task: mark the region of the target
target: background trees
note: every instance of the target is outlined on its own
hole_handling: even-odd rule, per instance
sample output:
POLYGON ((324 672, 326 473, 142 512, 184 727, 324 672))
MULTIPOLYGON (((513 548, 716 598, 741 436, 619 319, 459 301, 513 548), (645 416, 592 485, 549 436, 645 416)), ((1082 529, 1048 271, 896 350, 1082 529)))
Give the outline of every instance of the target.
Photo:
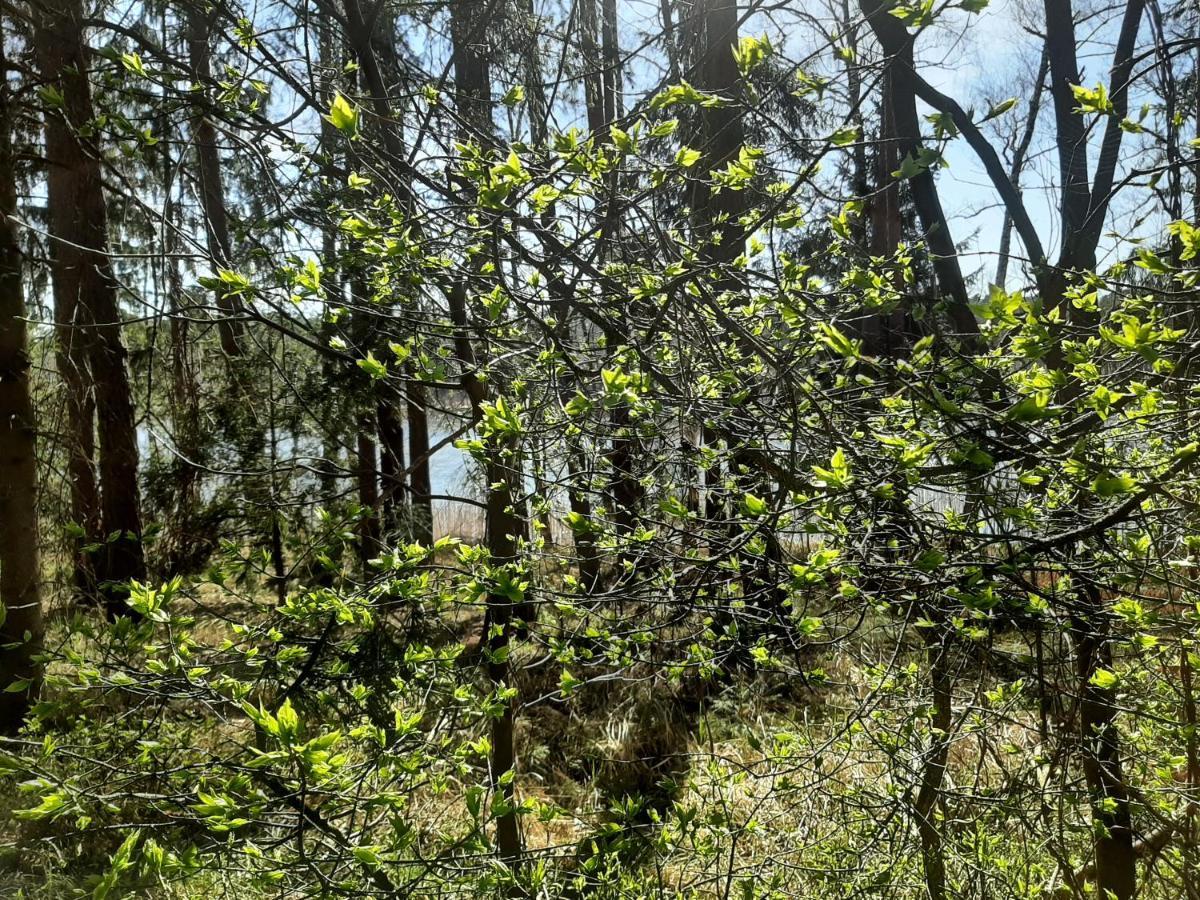
POLYGON ((985 8, 980 4, 836 4, 529 2, 76 5, 4 4, 5 104, 3 274, 0 583, 4 604, 6 866, 13 891, 328 895, 1076 897, 1192 896, 1200 767, 1194 704, 1196 252, 1196 43, 1185 6, 985 8), (1016 23, 1025 25, 1027 96, 977 100, 936 61, 1016 23), (996 210, 977 227, 965 207, 996 210))

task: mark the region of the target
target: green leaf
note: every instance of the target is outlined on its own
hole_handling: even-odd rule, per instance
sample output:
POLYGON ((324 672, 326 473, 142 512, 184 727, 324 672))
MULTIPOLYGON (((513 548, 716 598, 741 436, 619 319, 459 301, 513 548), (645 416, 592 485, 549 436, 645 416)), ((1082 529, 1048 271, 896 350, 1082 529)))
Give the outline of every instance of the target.
POLYGON ((1118 676, 1112 670, 1101 668, 1095 671, 1089 680, 1089 683, 1103 690, 1111 690, 1118 684, 1119 680, 1118 676))
POLYGON ((525 101, 525 88, 521 85, 513 85, 505 94, 502 98, 502 103, 506 106, 511 108, 525 101))
POLYGON ((695 165, 700 159, 702 155, 700 151, 686 146, 680 148, 675 157, 675 163, 684 168, 689 168, 695 165))
POLYGON ((380 867, 381 862, 376 848, 369 846, 358 846, 353 848, 352 852, 356 860, 368 868, 373 870, 380 867))
POLYGON ((1071 85, 1071 89, 1075 99, 1079 105, 1075 109, 1076 113, 1088 114, 1111 115, 1114 110, 1113 104, 1104 85, 1099 83, 1096 88, 1091 89, 1078 85, 1071 85))
POLYGON ((633 138, 625 131, 614 125, 610 127, 610 135, 613 145, 622 152, 628 154, 634 153, 636 148, 633 138))
POLYGON ((1137 486, 1137 481, 1127 473, 1099 475, 1092 483, 1092 491, 1101 498, 1107 498, 1117 495, 1132 492, 1137 486))
POLYGON ((388 368, 386 364, 376 359, 370 351, 365 358, 356 361, 358 367, 362 370, 373 380, 382 380, 388 376, 388 368))
POLYGON ((1018 104, 1018 99, 1014 97, 1003 100, 996 103, 991 106, 981 122, 985 122, 1004 114, 1014 108, 1018 104))
POLYGON ((341 93, 337 93, 333 99, 328 115, 323 118, 341 132, 352 135, 356 132, 358 123, 358 113, 341 93))
POLYGON ((751 517, 760 517, 766 513, 768 508, 766 501, 750 493, 746 493, 743 497, 741 503, 741 509, 744 514, 751 517))
POLYGON ((123 53, 121 57, 122 64, 127 71, 142 77, 146 77, 147 75, 144 65, 138 54, 134 53, 123 53))
POLYGON ((741 37, 737 47, 733 48, 733 55, 740 72, 744 75, 760 65, 773 53, 773 49, 768 38, 764 34, 762 37, 746 36, 741 37))
POLYGON ((569 696, 585 683, 583 680, 576 678, 569 670, 563 669, 560 675, 559 687, 563 696, 569 696))
POLYGON ((849 126, 836 130, 829 138, 830 142, 835 146, 840 147, 845 147, 853 144, 860 138, 861 130, 856 126, 849 126))
POLYGON ((677 129, 679 124, 679 119, 671 119, 662 122, 656 125, 651 129, 650 134, 653 137, 664 137, 672 135, 677 129))

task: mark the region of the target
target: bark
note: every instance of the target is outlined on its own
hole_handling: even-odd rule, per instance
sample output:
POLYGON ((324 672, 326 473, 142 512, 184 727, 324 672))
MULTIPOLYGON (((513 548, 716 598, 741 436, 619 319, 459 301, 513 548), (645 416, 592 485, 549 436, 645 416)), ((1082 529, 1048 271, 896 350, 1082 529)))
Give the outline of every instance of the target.
POLYGON ((932 707, 930 745, 925 757, 920 785, 914 805, 922 851, 922 860, 928 900, 945 900, 947 888, 947 879, 942 836, 936 813, 947 763, 952 723, 952 691, 953 681, 950 671, 950 636, 948 631, 929 629, 927 636, 927 653, 932 691, 932 707))
POLYGON ((360 416, 357 438, 357 490, 361 516, 358 529, 360 562, 365 577, 369 570, 369 561, 378 556, 380 544, 379 497, 379 472, 375 434, 376 423, 374 415, 364 414, 360 416))
MULTIPOLYGON (((729 102, 702 111, 703 172, 721 169, 736 158, 745 140, 740 75, 732 51, 738 42, 738 9, 735 0, 706 0, 701 6, 696 24, 703 29, 702 55, 697 73, 699 85, 702 89, 725 97, 729 102)), ((704 250, 707 259, 714 264, 729 264, 743 253, 743 231, 737 220, 745 212, 747 191, 716 190, 707 179, 696 186, 695 222, 699 238, 708 242, 704 250)))
MULTIPOLYGON (((488 490, 486 503, 485 542, 493 568, 518 565, 518 545, 527 535, 525 508, 521 495, 518 440, 493 438, 488 441, 484 470, 488 490)), ((500 715, 493 718, 491 740, 492 746, 490 766, 493 791, 503 797, 504 809, 496 816, 496 841, 501 859, 511 868, 518 868, 521 856, 521 841, 515 807, 514 773, 515 759, 514 726, 516 700, 506 702, 500 715)), ((506 686, 510 675, 507 655, 515 618, 532 623, 537 613, 529 596, 514 604, 505 594, 493 593, 486 597, 485 633, 487 637, 488 675, 493 685, 499 688, 506 686)), ((463 369, 461 379, 476 421, 482 420, 484 406, 490 399, 488 386, 476 376, 476 360, 469 329, 465 290, 450 293, 451 318, 455 327, 455 353, 463 369)))
MULTIPOLYGON (((908 181, 931 258, 940 291, 948 302, 948 314, 960 337, 973 341, 979 334, 978 324, 970 308, 970 300, 947 218, 941 205, 933 172, 924 167, 908 181)), ((917 157, 921 147, 920 121, 917 110, 912 38, 902 23, 890 14, 890 7, 876 0, 859 0, 860 7, 885 54, 889 57, 888 66, 891 78, 891 94, 899 157, 917 157)))
MULTIPOLYGON (((900 143, 895 111, 896 60, 892 59, 886 64, 881 83, 880 107, 881 113, 878 147, 873 163, 873 192, 869 201, 869 226, 868 243, 870 255, 889 260, 895 255, 902 237, 900 182, 893 174, 901 165, 900 143)), ((865 324, 864 335, 868 352, 889 356, 897 354, 905 342, 905 312, 899 305, 895 310, 870 316, 865 324)))
POLYGON ((583 75, 585 102, 589 130, 595 134, 599 134, 606 124, 605 111, 605 88, 600 51, 599 30, 597 15, 596 0, 577 0, 579 23, 581 53, 584 71, 583 75))
POLYGON ((411 500, 412 540, 426 546, 432 545, 434 532, 433 525, 432 492, 429 465, 429 438, 426 385, 414 378, 407 385, 406 394, 410 466, 409 479, 411 500))
POLYGON ((454 72, 455 102, 460 124, 461 138, 478 140, 485 148, 491 146, 495 139, 492 116, 490 52, 487 39, 489 20, 493 11, 484 0, 455 0, 450 5, 452 56, 454 72))
POLYGON ((671 0, 660 0, 659 12, 665 51, 668 62, 668 79, 671 84, 678 83, 681 77, 680 50, 677 41, 671 0))
MULTIPOLYGON (((492 9, 475 0, 451 3, 452 52, 456 99, 462 138, 478 137, 487 149, 495 138, 490 108, 491 78, 487 47, 492 9)), ((519 544, 528 538, 519 437, 502 437, 488 436, 484 472, 486 491, 485 542, 493 569, 512 569, 519 565, 519 544)), ((513 871, 521 867, 522 845, 515 805, 515 722, 516 700, 514 695, 492 719, 490 771, 492 791, 503 800, 496 817, 496 845, 501 861, 513 871)), ((515 619, 533 622, 537 613, 527 596, 517 604, 500 592, 490 592, 486 599, 485 633, 487 637, 488 677, 495 689, 507 689, 510 676, 508 657, 515 619)), ((476 424, 482 420, 484 405, 493 399, 490 378, 486 383, 478 377, 473 325, 467 312, 467 281, 460 280, 446 293, 455 334, 455 355, 462 369, 460 379, 476 424)), ((478 269, 475 261, 466 265, 478 269)))
MULTIPOLYGON (((196 147, 201 205, 204 216, 209 255, 218 268, 231 268, 233 256, 223 182, 221 161, 216 128, 204 109, 202 90, 212 81, 209 25, 210 19, 201 3, 194 0, 188 5, 187 16, 189 62, 194 80, 200 87, 200 98, 194 106, 192 124, 193 140, 196 147)), ((219 312, 218 331, 223 351, 230 356, 240 356, 243 327, 239 317, 243 312, 240 301, 217 288, 216 301, 219 312)))
POLYGON ((618 38, 617 0, 602 0, 602 46, 604 98, 604 112, 606 121, 611 123, 617 121, 623 114, 623 68, 621 60, 618 38))
POLYGON ((380 507, 381 525, 384 532, 394 534, 404 516, 401 512, 405 503, 405 431, 403 422, 394 403, 381 397, 376 406, 380 455, 381 497, 380 507))
POLYGON ((548 104, 545 88, 540 42, 543 36, 541 26, 532 0, 522 0, 522 9, 529 38, 526 43, 523 55, 524 61, 530 131, 530 136, 535 147, 541 147, 546 143, 548 136, 548 104))
POLYGON ((601 587, 601 560, 592 529, 592 507, 590 495, 590 475, 587 465, 586 455, 578 439, 569 437, 567 451, 568 479, 568 502, 571 511, 583 526, 572 530, 581 588, 589 595, 601 587))
MULTIPOLYGON (((64 377, 76 408, 70 411, 80 437, 91 430, 86 419, 86 401, 79 400, 89 388, 94 392, 99 441, 100 528, 103 544, 96 557, 96 574, 105 608, 110 617, 127 614, 128 581, 146 576, 137 475, 138 460, 133 406, 122 338, 117 288, 108 253, 107 218, 98 153, 79 133, 93 118, 83 27, 84 12, 78 0, 50 0, 35 13, 34 43, 42 75, 64 98, 61 109, 51 111, 46 119, 47 190, 56 317, 63 331, 79 331, 83 348, 76 347, 74 335, 65 336, 64 377), (73 381, 87 377, 79 364, 81 350, 86 353, 88 383, 73 381)), ((85 483, 82 453, 72 466, 72 478, 78 474, 85 483)), ((82 483, 78 489, 86 496, 89 487, 82 483)))
MULTIPOLYGON (((371 26, 364 20, 358 0, 343 0, 349 41, 361 68, 364 81, 371 96, 372 109, 378 121, 385 150, 393 169, 393 185, 404 207, 412 209, 414 205, 410 170, 399 131, 393 120, 389 94, 371 41, 371 26)), ((409 428, 409 451, 413 530, 413 539, 428 546, 433 541, 433 523, 429 463, 429 440, 426 390, 422 384, 413 378, 410 370, 406 394, 406 409, 409 428)))
POLYGON ((1120 735, 1115 721, 1118 710, 1113 689, 1095 684, 1096 672, 1113 668, 1107 611, 1098 589, 1087 587, 1080 592, 1085 611, 1073 618, 1072 627, 1079 698, 1079 715, 1082 764, 1092 809, 1096 885, 1100 896, 1110 895, 1117 900, 1132 900, 1136 893, 1136 853, 1129 794, 1122 766, 1120 735))
POLYGON ((1059 261, 1060 268, 1094 269, 1096 265, 1096 249, 1103 231, 1109 204, 1112 196, 1120 150, 1125 132, 1121 125, 1128 113, 1129 87, 1133 72, 1134 52, 1141 21, 1145 11, 1145 0, 1128 0, 1114 51, 1109 86, 1109 95, 1114 112, 1107 118, 1083 229, 1079 233, 1069 232, 1065 244, 1067 251, 1066 258, 1059 261))
POLYGON ((1057 141, 1061 193, 1060 212, 1063 235, 1061 260, 1070 260, 1070 241, 1083 230, 1091 195, 1088 169, 1088 149, 1084 118, 1073 111, 1077 105, 1071 87, 1081 83, 1077 57, 1075 26, 1071 0, 1045 0, 1045 50, 1049 58, 1051 96, 1053 101, 1057 141))
MULTIPOLYGON (((0 735, 15 735, 41 688, 42 668, 36 657, 40 651, 43 632, 40 581, 35 424, 30 387, 31 360, 28 353, 22 258, 14 223, 17 202, 16 177, 10 131, 13 120, 7 78, 0 86, 0 735)), ((0 28, 0 72, 8 73, 3 44, 6 37, 0 28)))
POLYGON ((1197 731, 1199 723, 1195 698, 1193 672, 1188 646, 1180 646, 1180 665, 1183 723, 1186 728, 1185 750, 1186 762, 1186 809, 1183 827, 1184 850, 1183 881, 1187 900, 1197 900, 1200 896, 1200 883, 1196 881, 1197 817, 1197 805, 1200 801, 1200 735, 1197 731))

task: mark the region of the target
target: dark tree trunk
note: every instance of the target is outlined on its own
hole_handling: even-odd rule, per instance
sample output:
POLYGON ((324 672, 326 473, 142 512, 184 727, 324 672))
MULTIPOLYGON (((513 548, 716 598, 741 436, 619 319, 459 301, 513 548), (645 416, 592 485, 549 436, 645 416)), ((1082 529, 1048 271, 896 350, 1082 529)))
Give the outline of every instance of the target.
MULTIPOLYGON (((412 207, 411 177, 400 134, 394 122, 387 87, 372 45, 371 24, 365 20, 358 0, 343 0, 349 41, 361 67, 364 82, 371 96, 372 109, 380 125, 383 142, 393 173, 393 185, 404 206, 412 207)), ((429 439, 426 389, 410 372, 406 391, 413 532, 412 539, 429 546, 433 539, 433 523, 429 460, 429 439)))
POLYGON ((408 426, 409 466, 409 479, 411 502, 412 540, 426 546, 432 545, 434 532, 431 483, 429 461, 430 443, 429 439, 427 390, 425 385, 414 378, 409 372, 411 379, 406 387, 406 411, 408 426))
POLYGON ((1096 881, 1099 896, 1111 896, 1116 900, 1132 900, 1136 893, 1136 855, 1129 795, 1123 770, 1119 732, 1115 721, 1118 709, 1113 689, 1096 683, 1097 671, 1112 669, 1112 656, 1107 611, 1099 591, 1086 586, 1079 596, 1087 611, 1072 620, 1079 702, 1080 737, 1083 769, 1092 808, 1096 881))
POLYGON ((583 68, 584 95, 589 131, 600 135, 606 123, 605 110, 605 85, 603 75, 597 14, 597 0, 577 0, 579 23, 580 45, 583 68))
POLYGON ((604 99, 604 113, 606 121, 610 123, 614 122, 623 115, 623 72, 618 39, 619 33, 616 0, 602 0, 602 44, 604 99))
MULTIPOLYGON (((494 140, 491 104, 491 79, 487 41, 494 23, 489 21, 491 10, 477 0, 451 3, 451 24, 455 93, 462 140, 477 138, 487 149, 494 140)), ((493 569, 514 568, 519 565, 519 543, 528 537, 519 439, 489 437, 484 466, 486 493, 485 542, 493 569)), ((501 798, 503 806, 496 814, 496 845, 501 860, 513 871, 520 866, 522 850, 515 800, 515 728, 516 700, 514 696, 492 720, 490 772, 493 792, 501 798)), ((485 402, 490 402, 492 388, 477 376, 476 332, 467 310, 467 283, 460 279, 448 292, 449 311, 455 330, 455 355, 461 367, 461 383, 476 422, 482 421, 485 402)), ((488 677, 496 688, 507 687, 510 677, 508 653, 516 618, 530 624, 536 612, 528 598, 517 604, 501 593, 489 593, 486 599, 485 631, 488 645, 488 677)), ((478 263, 467 263, 476 272, 478 263)))
MULTIPOLYGON (((229 268, 232 264, 232 251, 217 132, 200 99, 195 105, 192 123, 193 137, 197 152, 199 189, 210 258, 219 268, 229 268)), ((202 4, 193 0, 187 9, 189 61, 194 79, 201 87, 200 98, 212 78, 209 39, 210 18, 202 4)), ((218 328, 222 349, 230 356, 240 355, 243 326, 238 316, 242 313, 240 301, 218 289, 216 300, 220 316, 218 328)))
MULTIPOLYGON (((889 110, 894 119, 897 158, 917 157, 922 147, 920 124, 916 103, 916 79, 913 56, 913 37, 899 20, 891 15, 889 6, 874 0, 859 0, 860 7, 888 59, 887 78, 890 99, 889 110)), ((939 288, 947 303, 949 316, 961 338, 973 341, 978 338, 979 326, 970 307, 970 299, 947 218, 941 205, 933 172, 924 166, 908 182, 928 248, 939 288)))
POLYGON ((376 405, 376 416, 379 436, 381 489, 381 525, 384 532, 394 534, 400 523, 405 517, 402 512, 405 502, 405 432, 404 425, 394 402, 382 398, 376 405))
POLYGON ((378 555, 380 546, 379 493, 379 470, 375 437, 376 425, 375 416, 363 413, 360 417, 357 438, 357 480, 358 502, 361 508, 358 532, 359 540, 359 554, 364 576, 369 572, 369 561, 378 555))
MULTIPOLYGON (((30 390, 30 359, 28 351, 21 251, 13 223, 17 205, 16 178, 10 129, 13 121, 7 78, 0 86, 0 617, 0 735, 16 734, 41 687, 42 667, 34 658, 40 650, 43 635, 40 580, 35 423, 30 390)), ((0 71, 8 73, 3 43, 7 38, 0 20, 0 71)))
POLYGON ((922 860, 928 900, 944 900, 948 888, 941 827, 937 819, 937 807, 947 764, 952 722, 952 691, 953 681, 950 671, 950 650, 951 632, 943 627, 927 629, 927 655, 932 692, 932 709, 929 744, 925 756, 920 784, 914 805, 922 851, 922 860))
MULTIPOLYGON (((127 614, 128 581, 146 577, 137 473, 138 459, 132 399, 122 338, 117 288, 108 254, 107 215, 96 148, 86 145, 79 132, 94 118, 82 26, 84 13, 77 0, 50 0, 37 15, 34 39, 43 78, 58 87, 64 99, 62 108, 51 112, 46 118, 47 197, 50 214, 51 256, 57 317, 66 331, 73 328, 83 336, 91 384, 71 383, 82 376, 73 336, 68 336, 64 377, 72 393, 84 394, 89 386, 94 392, 99 441, 100 527, 104 542, 96 558, 96 574, 107 614, 114 616, 127 614)), ((77 400, 73 414, 81 434, 90 430, 77 400)), ((82 456, 71 473, 82 475, 82 456)))
MULTIPOLYGON (((513 567, 519 563, 518 544, 527 537, 527 518, 522 494, 519 446, 515 440, 491 438, 486 451, 485 478, 488 488, 486 503, 485 541, 492 568, 513 567)), ((503 798, 505 808, 496 817, 496 841, 501 858, 512 869, 520 863, 521 846, 512 773, 515 763, 514 723, 516 698, 508 702, 499 716, 493 718, 491 772, 493 790, 503 798)), ((510 676, 508 650, 515 619, 528 623, 536 617, 536 609, 528 595, 518 604, 502 594, 490 594, 486 599, 485 632, 488 644, 488 676, 494 686, 506 686, 510 676)), ((451 315, 456 331, 456 356, 463 369, 461 379, 476 421, 482 420, 484 404, 489 401, 489 388, 476 375, 476 359, 471 337, 464 290, 450 293, 451 315)))
POLYGON ((455 104, 460 122, 461 138, 479 140, 486 149, 494 143, 494 128, 492 116, 490 49, 488 45, 489 5, 481 0, 455 0, 450 5, 452 60, 454 72, 455 104))

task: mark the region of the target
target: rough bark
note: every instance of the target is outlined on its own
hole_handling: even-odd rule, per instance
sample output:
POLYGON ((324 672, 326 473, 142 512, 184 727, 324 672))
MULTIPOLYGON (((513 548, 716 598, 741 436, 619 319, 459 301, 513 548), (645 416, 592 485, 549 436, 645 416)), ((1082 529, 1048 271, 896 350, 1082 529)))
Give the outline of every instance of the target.
POLYGON ((1131 900, 1136 894, 1136 853, 1129 794, 1122 763, 1120 737, 1116 723, 1117 705, 1113 689, 1096 684, 1096 672, 1113 668, 1107 609, 1098 590, 1086 586, 1079 595, 1085 609, 1071 621, 1079 699, 1079 717, 1082 763, 1092 809, 1096 885, 1100 896, 1111 896, 1116 900, 1131 900))
MULTIPOLYGON (((108 253, 107 217, 98 154, 79 133, 93 118, 83 26, 84 12, 78 0, 49 0, 35 12, 34 42, 42 75, 63 96, 63 105, 46 116, 47 194, 54 295, 66 365, 63 375, 77 408, 72 411, 80 437, 90 431, 84 402, 77 400, 89 389, 94 392, 99 441, 100 530, 103 543, 95 559, 96 576, 106 611, 111 616, 127 614, 128 581, 146 576, 137 472, 138 459, 131 392, 122 337, 117 287, 108 253), (90 379, 82 385, 74 380, 85 377, 78 363, 82 355, 71 332, 79 332, 90 379)), ((71 473, 85 482, 82 453, 71 473)), ((90 489, 83 483, 77 487, 85 496, 90 489)))
POLYGON ((376 407, 380 455, 380 475, 381 485, 380 510, 382 531, 394 534, 404 516, 402 512, 405 504, 405 431, 403 421, 394 402, 381 398, 376 407))
MULTIPOLYGON (((231 268, 233 257, 217 133, 211 118, 207 114, 201 99, 194 106, 192 122, 193 141, 196 147, 200 198, 204 217, 209 255, 218 268, 231 268)), ((200 87, 200 98, 205 87, 211 80, 210 19, 200 1, 188 5, 187 16, 189 62, 194 80, 200 87)), ((216 301, 219 312, 218 331, 223 351, 230 356, 240 356, 243 327, 239 317, 242 312, 240 301, 217 289, 216 301)))
MULTIPOLYGON (((973 341, 979 334, 978 324, 970 308, 970 300, 947 218, 941 205, 934 176, 931 170, 923 167, 908 181, 940 290, 947 303, 947 312, 959 336, 973 341)), ((890 6, 875 0, 859 0, 859 5, 888 60, 892 101, 890 105, 894 115, 898 154, 901 159, 910 156, 916 159, 922 146, 919 118, 916 105, 916 82, 913 55, 913 38, 901 22, 890 14, 890 6)))
MULTIPOLYGON (((11 735, 18 731, 42 684, 42 666, 36 659, 43 635, 40 581, 35 424, 30 388, 30 373, 23 280, 22 256, 12 216, 16 213, 16 178, 10 131, 13 120, 7 79, 0 86, 0 734, 11 735)), ((2 44, 5 36, 0 28, 0 71, 8 72, 2 44)))
POLYGON ((406 411, 408 426, 409 467, 409 480, 411 501, 412 539, 426 546, 432 545, 434 531, 433 524, 432 491, 429 464, 430 443, 429 438, 427 389, 423 383, 414 378, 408 382, 406 390, 406 411))
POLYGON ((358 532, 359 542, 359 555, 364 575, 369 572, 369 561, 378 556, 380 544, 379 493, 379 472, 377 446, 375 438, 376 421, 374 415, 364 414, 360 416, 357 437, 357 481, 358 503, 361 508, 358 532))

